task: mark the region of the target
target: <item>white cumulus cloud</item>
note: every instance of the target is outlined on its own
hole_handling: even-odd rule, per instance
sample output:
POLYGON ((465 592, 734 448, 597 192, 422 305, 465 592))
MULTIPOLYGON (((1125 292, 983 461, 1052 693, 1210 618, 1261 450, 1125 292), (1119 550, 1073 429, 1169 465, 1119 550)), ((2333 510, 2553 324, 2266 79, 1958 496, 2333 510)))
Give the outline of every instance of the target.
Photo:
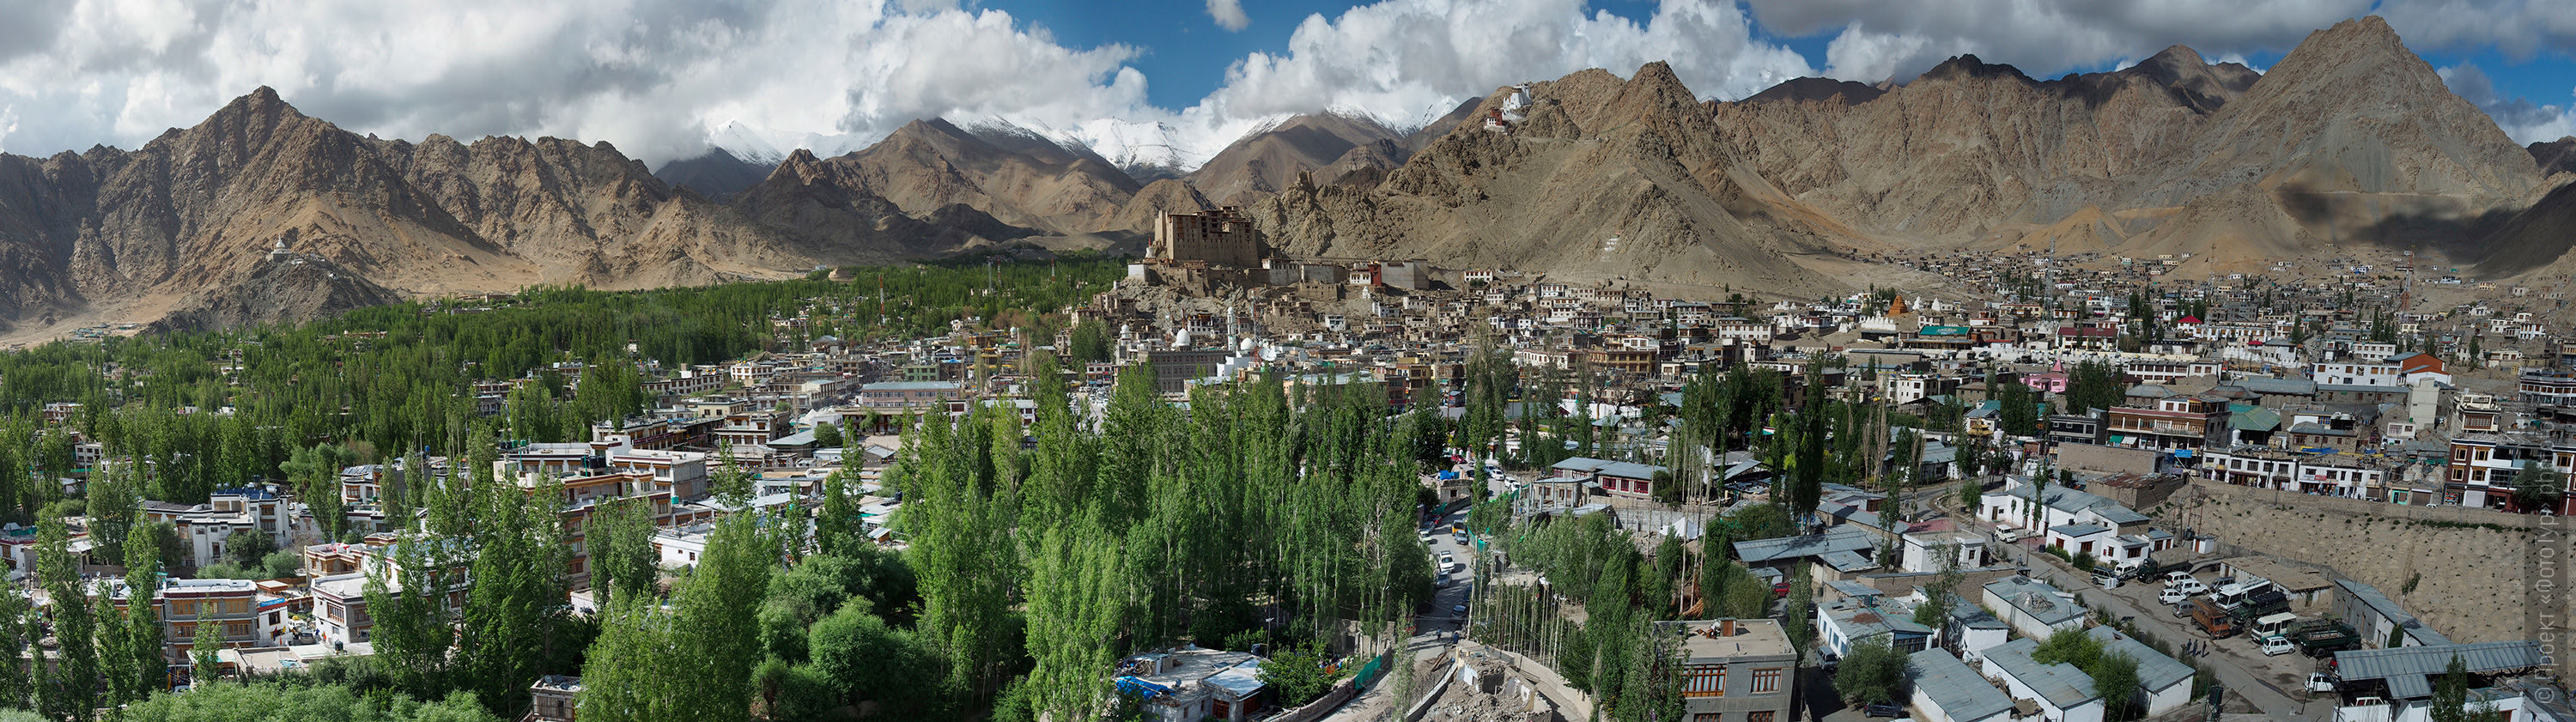
POLYGON ((1749 19, 1737 4, 1724 0, 1663 0, 1643 24, 1593 9, 1580 0, 1389 0, 1348 10, 1335 19, 1313 14, 1295 28, 1285 54, 1253 53, 1229 69, 1224 86, 1190 111, 1226 118, 1309 111, 1319 108, 1356 109, 1400 125, 1425 123, 1469 97, 1479 97, 1504 84, 1556 78, 1575 70, 1599 66, 1624 75, 1651 61, 1668 60, 1681 80, 1703 98, 1738 98, 1812 71, 1805 59, 1787 48, 1753 38, 1749 19))
POLYGON ((2527 144, 2548 141, 2576 134, 2576 107, 2564 104, 2538 104, 2526 98, 2504 96, 2497 91, 2488 75, 2473 63, 2438 68, 2437 72, 2452 91, 2488 113, 2505 133, 2517 143, 2527 144))
POLYGON ((1249 18, 1242 6, 1241 0, 1206 0, 1207 11, 1216 24, 1229 31, 1241 31, 1249 25, 1249 18))
MULTIPOLYGON (((1199 156, 1281 114, 1332 109, 1417 125, 1496 87, 1600 66, 1624 74, 1649 61, 1669 60, 1681 78, 1705 97, 1738 97, 1812 70, 1795 52, 1754 38, 1746 11, 1732 0, 1662 0, 1642 22, 1598 11, 1581 0, 1386 0, 1296 25, 1284 53, 1253 53, 1232 64, 1221 88, 1188 108, 1158 108, 1146 101, 1146 78, 1132 63, 1146 49, 1115 45, 1076 48, 1009 12, 946 0, 567 0, 549 3, 491 0, 27 0, 0 5, 0 105, 15 107, 17 121, 6 140, 18 152, 47 153, 101 143, 133 148, 172 127, 191 126, 231 99, 266 84, 306 113, 363 133, 417 139, 425 136, 546 135, 613 142, 628 154, 654 162, 693 155, 737 121, 783 138, 812 133, 873 140, 918 117, 995 117, 1081 136, 1186 144, 1179 157, 1199 156)), ((1248 24, 1239 0, 1209 0, 1211 18, 1230 29, 1248 24)))

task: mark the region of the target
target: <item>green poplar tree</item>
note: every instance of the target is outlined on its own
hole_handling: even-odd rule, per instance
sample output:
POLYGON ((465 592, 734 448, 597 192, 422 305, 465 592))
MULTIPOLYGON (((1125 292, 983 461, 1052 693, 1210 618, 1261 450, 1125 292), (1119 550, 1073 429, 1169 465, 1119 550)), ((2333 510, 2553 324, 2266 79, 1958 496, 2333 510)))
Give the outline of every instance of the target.
POLYGON ((565 601, 563 528, 554 503, 562 494, 560 482, 547 479, 530 491, 508 483, 482 484, 473 490, 476 555, 471 566, 472 585, 459 627, 457 664, 472 690, 487 708, 501 714, 527 703, 526 689, 539 675, 539 667, 555 637, 556 610, 565 601))
POLYGON ((55 671, 46 676, 39 707, 46 716, 57 719, 89 720, 99 705, 95 689, 101 674, 95 632, 98 622, 88 602, 88 591, 78 572, 78 558, 70 551, 67 527, 60 518, 39 518, 36 545, 38 578, 51 600, 55 636, 59 643, 55 671))
POLYGON ((192 687, 201 687, 215 682, 221 677, 221 666, 219 652, 223 645, 221 625, 211 617, 204 606, 200 607, 194 623, 190 649, 192 687))

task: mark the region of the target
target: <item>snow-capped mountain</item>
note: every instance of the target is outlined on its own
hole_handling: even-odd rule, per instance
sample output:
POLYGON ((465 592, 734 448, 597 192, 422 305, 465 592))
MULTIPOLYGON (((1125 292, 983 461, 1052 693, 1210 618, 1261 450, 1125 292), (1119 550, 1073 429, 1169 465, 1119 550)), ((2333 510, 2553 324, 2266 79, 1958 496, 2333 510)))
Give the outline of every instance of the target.
POLYGON ((761 128, 737 120, 710 131, 707 140, 711 148, 720 149, 744 161, 773 167, 797 149, 806 149, 823 158, 834 157, 865 148, 877 139, 859 134, 779 131, 761 128))

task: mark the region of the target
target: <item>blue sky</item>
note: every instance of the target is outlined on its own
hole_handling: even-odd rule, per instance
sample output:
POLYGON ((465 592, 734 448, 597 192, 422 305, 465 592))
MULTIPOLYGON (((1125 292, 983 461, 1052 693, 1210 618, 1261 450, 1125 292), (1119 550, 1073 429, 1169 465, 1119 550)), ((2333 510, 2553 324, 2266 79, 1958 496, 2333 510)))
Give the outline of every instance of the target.
POLYGON ((1420 123, 1493 88, 1599 66, 1623 74, 1660 59, 1703 98, 1736 99, 1801 74, 1865 81, 1907 77, 1960 52, 2019 67, 2035 77, 2111 69, 2180 42, 2211 58, 2269 67, 2308 33, 2363 14, 2382 14, 2406 42, 2519 142, 2576 134, 2576 1, 2552 0, 1382 0, 1364 3, 1305 0, 586 0, 189 0, 22 0, 0 3, 0 151, 40 155, 104 144, 134 148, 170 128, 192 125, 233 99, 266 84, 307 114, 386 137, 544 135, 607 142, 651 163, 694 155, 727 138, 756 138, 773 147, 837 148, 870 141, 916 118, 1015 123, 1126 159, 1159 152, 1184 165, 1285 114, 1326 110, 1366 114, 1399 126, 1420 123))

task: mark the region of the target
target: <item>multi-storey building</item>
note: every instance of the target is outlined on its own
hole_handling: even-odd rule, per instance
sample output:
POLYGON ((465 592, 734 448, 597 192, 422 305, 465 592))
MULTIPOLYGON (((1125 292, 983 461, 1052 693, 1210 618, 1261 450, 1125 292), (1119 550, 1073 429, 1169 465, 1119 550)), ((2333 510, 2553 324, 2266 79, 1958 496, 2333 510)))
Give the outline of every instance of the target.
POLYGON ((1797 681, 1797 655, 1776 619, 1719 619, 1715 620, 1656 622, 1658 632, 1683 637, 1678 654, 1682 659, 1683 719, 1692 722, 1788 722, 1797 681))
POLYGON ((266 646, 274 642, 285 622, 283 611, 264 612, 260 609, 256 587, 251 581, 227 579, 172 579, 153 593, 165 640, 165 657, 175 662, 187 660, 200 623, 217 625, 225 647, 266 646))
MULTIPOLYGON (((2145 406, 2123 406, 2109 409, 2106 420, 2107 432, 2113 445, 2178 452, 2194 451, 2205 447, 2224 445, 2229 414, 2225 401, 2201 396, 2175 396, 2156 400, 2145 406)), ((2179 457, 2189 457, 2187 453, 2175 453, 2179 457)))
POLYGON ((2517 390, 2522 400, 2533 403, 2561 405, 2576 404, 2576 372, 2543 369, 2526 371, 2517 376, 2517 390))
MULTIPOLYGON (((2527 432, 2465 433, 2452 439, 2443 501, 2462 505, 2514 510, 2511 498, 2514 478, 2527 467, 2536 467, 2548 474, 2559 489, 2569 489, 2570 469, 2576 469, 2576 440, 2550 437, 2527 432)), ((2555 511, 2560 514, 2576 513, 2576 499, 2562 499, 2555 511)))

